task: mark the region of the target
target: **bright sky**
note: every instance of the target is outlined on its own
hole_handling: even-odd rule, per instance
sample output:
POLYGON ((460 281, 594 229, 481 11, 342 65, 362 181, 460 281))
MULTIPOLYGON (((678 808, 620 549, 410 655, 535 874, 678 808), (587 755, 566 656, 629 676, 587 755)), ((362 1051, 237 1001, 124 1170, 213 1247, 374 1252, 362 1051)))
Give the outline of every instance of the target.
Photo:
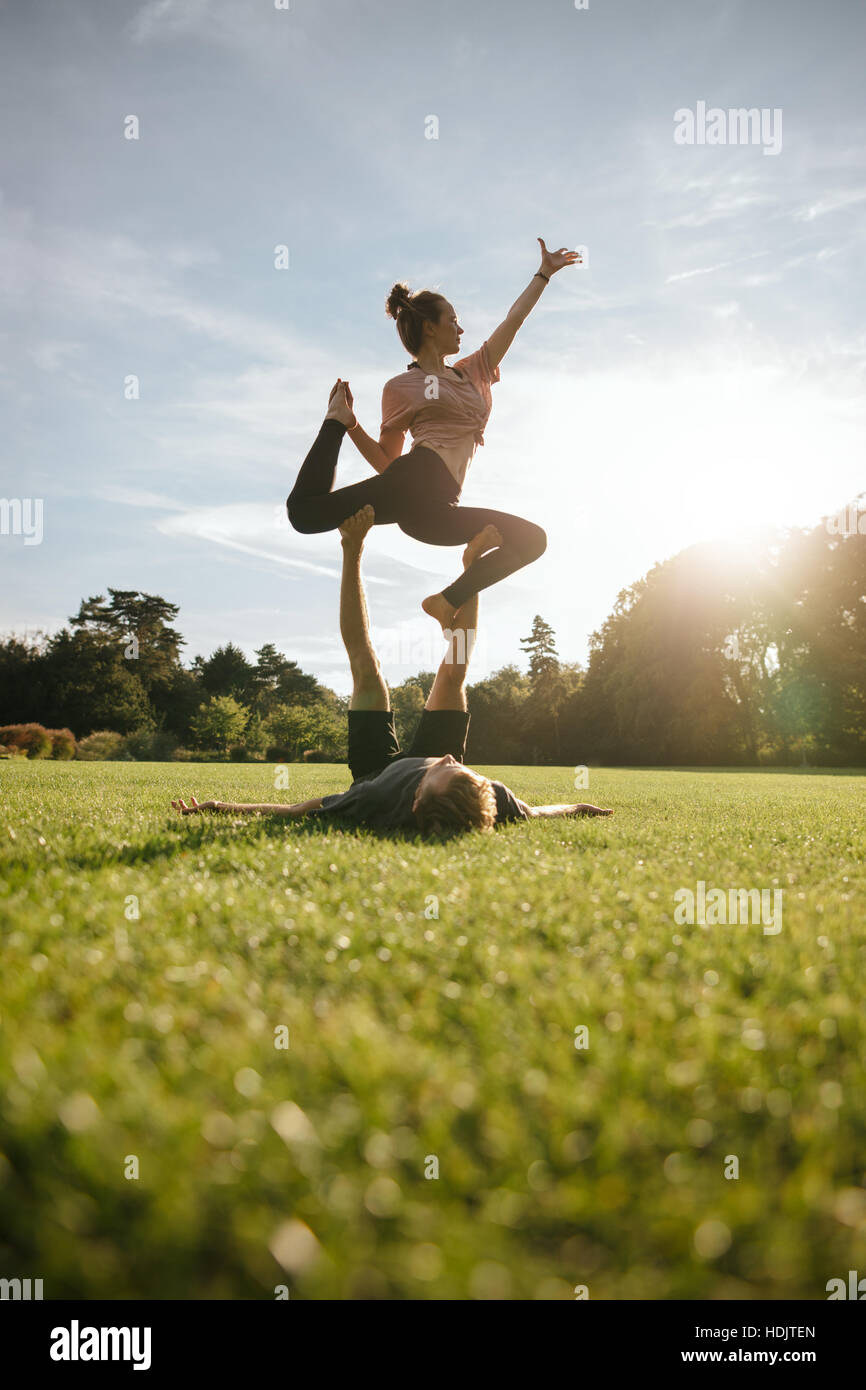
MULTIPOLYGON (((475 679, 514 658, 536 612, 553 624, 563 659, 585 660, 587 635, 604 621, 621 589, 688 544, 718 535, 735 544, 761 523, 813 524, 863 490, 866 422, 863 246, 866 215, 866 8, 850 1, 591 0, 583 11, 568 0, 404 0, 291 0, 287 11, 265 0, 36 0, 0 9, 0 112, 6 133, 0 165, 0 386, 4 417, 0 497, 44 499, 43 543, 0 535, 0 630, 55 630, 87 596, 115 587, 158 593, 178 604, 187 660, 231 639, 250 654, 268 640, 340 691, 349 685, 336 623, 339 553, 336 534, 306 538, 289 530, 283 503, 340 374, 351 381, 361 424, 376 436, 382 384, 409 362, 383 301, 394 280, 441 290, 459 310, 466 352, 479 346, 538 269, 538 243, 589 247, 589 266, 557 274, 503 361, 484 448, 478 450, 461 500, 511 510, 545 526, 550 542, 542 560, 483 595, 475 679), (781 110, 782 146, 676 144, 674 111, 707 107, 781 110), (139 376, 140 400, 123 398, 127 375, 139 376), (274 269, 274 247, 289 246, 289 269, 274 269), (139 118, 140 139, 123 138, 127 116, 139 118), (436 115, 440 138, 424 137, 436 115)), ((419 600, 456 574, 460 552, 425 547, 384 526, 370 536, 365 567, 374 632, 391 681, 437 663, 442 645, 419 600)), ((337 483, 369 476, 369 468, 346 440, 337 483)))

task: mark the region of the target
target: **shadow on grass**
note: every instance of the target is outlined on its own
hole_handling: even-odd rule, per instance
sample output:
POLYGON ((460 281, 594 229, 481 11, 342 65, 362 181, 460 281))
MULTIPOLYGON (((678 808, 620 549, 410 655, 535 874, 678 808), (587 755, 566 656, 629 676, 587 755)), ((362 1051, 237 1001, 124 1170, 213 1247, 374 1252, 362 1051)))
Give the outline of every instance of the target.
POLYGON ((423 837, 418 830, 403 829, 383 830, 331 820, 326 822, 312 817, 290 822, 278 815, 260 815, 236 821, 225 820, 218 824, 205 819, 184 818, 189 824, 179 825, 169 824, 164 831, 135 843, 98 846, 62 856, 62 862, 70 867, 93 870, 109 866, 141 866, 190 854, 215 845, 225 847, 263 837, 284 840, 306 838, 320 839, 336 832, 341 839, 364 841, 372 840, 407 844, 440 845, 462 837, 458 832, 448 837, 423 837))

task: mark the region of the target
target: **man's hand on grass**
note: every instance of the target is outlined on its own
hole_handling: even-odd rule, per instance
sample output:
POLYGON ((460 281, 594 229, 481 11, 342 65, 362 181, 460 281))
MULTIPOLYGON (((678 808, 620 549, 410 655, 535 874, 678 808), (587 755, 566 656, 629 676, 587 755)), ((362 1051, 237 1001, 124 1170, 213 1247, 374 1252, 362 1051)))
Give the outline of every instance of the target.
POLYGON ((218 809, 218 803, 213 800, 206 801, 201 803, 197 801, 195 797, 190 797, 190 805, 188 805, 181 799, 171 802, 172 807, 181 815, 187 815, 202 811, 214 811, 218 809))
POLYGON ((275 815, 293 818, 299 818, 319 810, 322 805, 322 797, 294 804, 278 803, 226 803, 215 801, 198 802, 195 797, 191 797, 189 806, 181 799, 170 802, 172 806, 180 815, 188 815, 203 811, 220 812, 231 815, 275 815))

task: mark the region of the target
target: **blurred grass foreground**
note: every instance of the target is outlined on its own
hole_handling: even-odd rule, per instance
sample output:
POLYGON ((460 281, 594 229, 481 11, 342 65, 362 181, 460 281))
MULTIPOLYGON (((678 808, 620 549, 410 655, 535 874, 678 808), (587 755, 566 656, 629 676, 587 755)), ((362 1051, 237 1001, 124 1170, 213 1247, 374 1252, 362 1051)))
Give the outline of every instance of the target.
MULTIPOLYGON (((1 766, 0 856, 3 963, 0 1003, 0 1276, 43 1278, 45 1297, 217 1299, 445 1299, 613 1299, 826 1298, 827 1281, 866 1268, 866 1018, 861 1001, 866 958, 866 801, 862 774, 592 770, 589 789, 575 793, 569 768, 488 768, 531 802, 588 798, 616 808, 612 820, 531 822, 442 846, 263 819, 175 818, 170 797, 273 800, 273 770, 263 766, 18 762, 1 766), (696 887, 782 891, 781 925, 684 922, 675 893, 696 887)), ((288 800, 345 787, 344 768, 298 765, 288 800)))

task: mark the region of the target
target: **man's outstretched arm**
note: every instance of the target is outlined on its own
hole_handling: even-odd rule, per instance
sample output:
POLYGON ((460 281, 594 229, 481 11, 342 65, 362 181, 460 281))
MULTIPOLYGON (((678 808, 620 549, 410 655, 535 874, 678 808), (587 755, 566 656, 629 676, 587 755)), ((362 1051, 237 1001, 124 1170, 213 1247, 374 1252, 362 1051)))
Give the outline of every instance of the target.
POLYGON ((215 801, 199 802, 191 796, 189 806, 181 799, 171 802, 172 807, 182 815, 186 815, 205 811, 238 814, 271 814, 294 818, 300 818, 321 808, 322 797, 295 804, 277 803, 273 804, 263 803, 230 803, 215 801))

